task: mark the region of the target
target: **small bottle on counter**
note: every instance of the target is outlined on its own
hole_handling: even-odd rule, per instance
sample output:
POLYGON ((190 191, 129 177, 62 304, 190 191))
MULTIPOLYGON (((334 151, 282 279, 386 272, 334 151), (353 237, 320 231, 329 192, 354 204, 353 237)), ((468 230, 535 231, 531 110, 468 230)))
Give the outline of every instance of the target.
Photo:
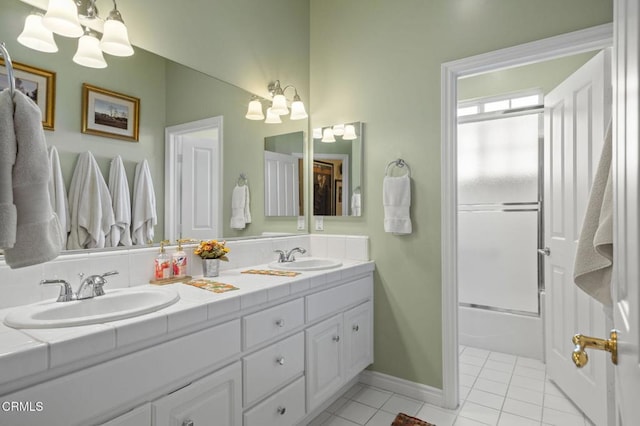
POLYGON ((172 254, 172 260, 173 278, 181 278, 186 276, 187 268, 187 256, 186 252, 182 248, 182 244, 185 240, 181 239, 177 240, 178 246, 176 252, 172 254))
POLYGON ((154 266, 154 277, 156 280, 167 279, 172 277, 172 261, 171 256, 165 252, 165 245, 170 243, 167 239, 160 242, 160 252, 155 259, 154 266))

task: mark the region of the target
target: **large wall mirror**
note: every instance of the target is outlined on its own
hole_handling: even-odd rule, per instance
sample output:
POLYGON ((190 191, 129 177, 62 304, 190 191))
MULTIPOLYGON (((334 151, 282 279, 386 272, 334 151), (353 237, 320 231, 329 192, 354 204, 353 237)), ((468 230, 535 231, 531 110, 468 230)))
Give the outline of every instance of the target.
POLYGON ((313 216, 362 216, 362 210, 363 140, 363 126, 361 122, 353 122, 318 128, 313 130, 313 186, 313 216))
MULTIPOLYGON (((46 143, 58 150, 64 181, 68 190, 79 153, 90 151, 94 156, 107 183, 111 159, 118 154, 122 157, 132 196, 135 165, 143 160, 148 161, 155 192, 157 212, 157 224, 153 241, 158 242, 165 238, 165 128, 212 117, 223 117, 223 129, 221 202, 216 211, 222 218, 222 232, 210 238, 238 238, 259 236, 266 232, 296 232, 297 219, 270 218, 264 211, 263 158, 265 137, 293 133, 303 134, 308 129, 308 120, 291 121, 285 117, 282 124, 267 124, 245 119, 246 109, 252 94, 231 84, 136 47, 134 56, 125 58, 107 57, 108 67, 104 69, 92 69, 79 66, 72 61, 78 40, 56 37, 60 52, 53 54, 41 53, 24 47, 15 40, 21 31, 25 18, 33 9, 19 0, 11 0, 4 3, 0 17, 0 40, 5 41, 14 62, 54 72, 56 78, 54 130, 45 131, 46 143), (88 84, 140 99, 139 141, 133 142, 81 133, 81 96, 83 82, 88 84), (232 229, 230 225, 232 192, 240 174, 245 174, 250 192, 252 222, 242 230, 232 229)), ((167 205, 181 203, 180 199, 167 199, 167 205)), ((306 146, 301 142, 298 152, 303 153, 306 146)))

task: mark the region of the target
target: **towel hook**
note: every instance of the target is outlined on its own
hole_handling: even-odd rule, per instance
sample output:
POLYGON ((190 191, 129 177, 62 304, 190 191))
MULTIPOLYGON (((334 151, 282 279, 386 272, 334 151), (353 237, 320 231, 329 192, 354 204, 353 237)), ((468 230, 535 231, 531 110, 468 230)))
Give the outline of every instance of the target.
POLYGON ((15 79, 13 66, 11 58, 7 50, 4 42, 0 42, 0 52, 5 60, 5 64, 7 71, 8 81, 11 95, 13 96, 15 92, 15 79))
POLYGON ((406 166, 407 171, 406 175, 410 177, 411 173, 411 170, 408 163, 404 160, 401 158, 397 158, 399 159, 394 160, 389 163, 388 164, 385 169, 385 176, 388 175, 389 169, 393 166, 400 168, 405 168, 406 166))

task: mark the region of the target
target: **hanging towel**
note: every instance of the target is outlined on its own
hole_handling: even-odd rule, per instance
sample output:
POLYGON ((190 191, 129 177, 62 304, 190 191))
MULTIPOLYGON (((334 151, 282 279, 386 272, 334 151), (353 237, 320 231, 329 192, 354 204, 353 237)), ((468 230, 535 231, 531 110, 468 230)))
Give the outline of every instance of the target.
POLYGON ((48 184, 50 174, 47 150, 40 109, 32 100, 17 90, 13 97, 15 105, 13 118, 17 149, 16 159, 12 174, 13 197, 17 213, 16 241, 13 247, 5 250, 5 260, 10 267, 16 268, 39 264, 56 258, 62 249, 64 240, 58 218, 51 208, 48 184))
POLYGON ((385 176, 383 183, 384 228, 385 232, 397 234, 410 234, 412 231, 412 226, 410 216, 411 192, 410 187, 410 178, 407 174, 399 177, 385 176))
POLYGON ((128 246, 132 245, 130 225, 131 227, 131 207, 129 186, 123 163, 121 156, 118 155, 112 159, 110 166, 108 189, 111 197, 115 223, 112 227, 106 238, 106 247, 128 246))
POLYGON ((611 288, 610 284, 613 260, 613 195, 611 170, 612 148, 612 132, 610 123, 606 134, 601 156, 591 190, 577 249, 574 267, 574 283, 588 294, 606 306, 612 306, 611 288))
POLYGON ((62 173, 58 153, 56 148, 53 145, 49 150, 50 175, 48 185, 49 190, 50 202, 54 212, 57 214, 61 227, 61 231, 64 238, 64 243, 66 244, 68 234, 70 230, 70 220, 68 198, 63 176, 62 173))
POLYGON ((361 194, 359 193, 355 193, 355 191, 352 195, 351 200, 352 216, 361 216, 361 194))
POLYGON ((233 229, 244 229, 248 223, 251 223, 250 206, 250 198, 249 189, 247 185, 240 186, 236 185, 233 190, 232 194, 230 227, 233 229))
POLYGON ((16 237, 17 219, 16 209, 13 198, 12 175, 12 171, 16 158, 17 148, 13 120, 14 105, 9 89, 5 89, 0 94, 0 249, 10 248, 14 246, 16 237))
POLYGON ((107 186, 95 159, 90 152, 84 152, 79 155, 70 185, 69 196, 69 201, 71 225, 67 245, 67 249, 101 248, 105 247, 106 236, 110 231, 115 222, 112 207, 112 200, 107 186))
POLYGON ((135 245, 144 245, 153 240, 154 236, 154 227, 157 223, 156 202, 154 188, 147 160, 146 159, 136 165, 134 180, 133 205, 132 214, 132 243, 135 245))

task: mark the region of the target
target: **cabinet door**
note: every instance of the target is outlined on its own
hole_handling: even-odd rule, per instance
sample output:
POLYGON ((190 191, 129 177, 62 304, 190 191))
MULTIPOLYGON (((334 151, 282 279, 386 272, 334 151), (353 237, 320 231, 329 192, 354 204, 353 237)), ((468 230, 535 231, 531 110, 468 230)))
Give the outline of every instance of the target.
POLYGON ((343 328, 342 313, 320 323, 306 330, 307 376, 307 412, 311 411, 337 391, 344 384, 343 328))
POLYGON ((363 369, 373 362, 372 303, 367 302, 344 313, 344 335, 346 379, 347 381, 359 374, 363 369))
POLYGON ((133 410, 121 415, 114 419, 102 424, 101 426, 151 426, 151 404, 145 404, 145 405, 138 407, 133 410))
POLYGON ((213 373, 187 386, 152 403, 156 426, 242 426, 241 379, 241 370, 240 363, 236 362, 230 366, 213 373))

